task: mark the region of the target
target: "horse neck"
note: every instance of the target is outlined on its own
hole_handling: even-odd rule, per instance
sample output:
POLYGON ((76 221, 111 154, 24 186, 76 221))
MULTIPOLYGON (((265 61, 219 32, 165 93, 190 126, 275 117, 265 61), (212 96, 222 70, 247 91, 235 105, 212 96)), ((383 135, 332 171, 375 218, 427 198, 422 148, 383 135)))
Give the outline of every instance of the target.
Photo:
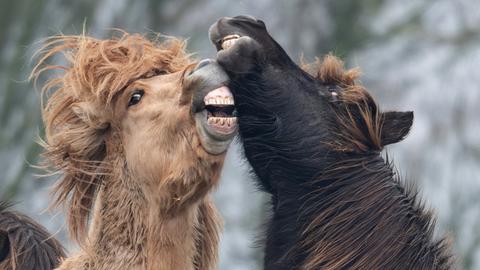
POLYGON ((85 249, 88 255, 95 257, 96 265, 105 265, 110 270, 113 264, 119 269, 193 269, 193 259, 195 251, 195 226, 197 221, 198 203, 191 205, 174 214, 165 212, 158 203, 148 201, 140 190, 126 185, 131 181, 116 181, 111 185, 104 185, 98 195, 89 234, 91 245, 85 249))
POLYGON ((300 244, 296 247, 302 250, 309 250, 304 263, 305 269, 337 269, 342 268, 371 269, 395 268, 403 265, 406 260, 413 266, 417 265, 416 256, 423 251, 423 263, 435 263, 439 258, 443 244, 432 241, 432 218, 429 212, 424 211, 423 206, 417 202, 415 193, 410 188, 406 188, 396 176, 390 163, 385 161, 378 153, 350 159, 346 158, 335 162, 321 173, 318 178, 307 185, 310 192, 302 199, 303 207, 301 211, 302 220, 307 220, 303 225, 300 244), (368 260, 361 260, 367 256, 368 260))

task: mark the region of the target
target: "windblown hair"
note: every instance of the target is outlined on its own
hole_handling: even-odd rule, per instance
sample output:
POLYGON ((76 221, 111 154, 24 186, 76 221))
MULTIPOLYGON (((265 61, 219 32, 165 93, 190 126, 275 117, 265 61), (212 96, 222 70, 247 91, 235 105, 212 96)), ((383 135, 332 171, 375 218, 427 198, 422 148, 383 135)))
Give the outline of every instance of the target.
POLYGON ((53 71, 62 74, 49 80, 42 89, 42 99, 47 100, 43 107, 42 114, 45 127, 44 156, 47 161, 43 166, 54 170, 52 174, 58 173, 63 174, 55 188, 56 199, 54 205, 64 204, 68 212, 69 229, 72 237, 81 243, 85 237, 87 225, 95 194, 104 177, 110 174, 112 169, 106 157, 107 153, 106 137, 111 127, 109 121, 113 111, 110 105, 115 98, 128 84, 137 79, 150 77, 158 74, 171 73, 183 70, 191 61, 189 56, 185 51, 185 42, 175 39, 150 41, 143 36, 135 34, 131 35, 122 32, 120 36, 105 40, 100 40, 85 36, 66 36, 62 35, 49 38, 39 53, 40 59, 30 76, 35 82, 44 71, 53 71), (66 63, 62 65, 49 64, 51 59, 63 55, 66 63))
POLYGON ((364 157, 351 159, 336 163, 316 179, 308 184, 313 190, 305 200, 301 216, 313 217, 302 229, 300 242, 294 249, 308 254, 301 269, 441 269, 451 269, 454 262, 450 249, 451 241, 447 238, 436 240, 434 235, 435 217, 431 210, 426 209, 418 197, 418 193, 414 186, 406 183, 399 178, 392 164, 388 160, 385 162, 379 158, 364 157), (372 256, 368 254, 382 254, 382 256, 372 256))
POLYGON ((49 270, 53 269, 59 265, 61 258, 65 258, 65 253, 63 248, 48 232, 44 230, 42 226, 31 219, 19 213, 8 211, 8 206, 5 202, 0 202, 0 270, 49 270))

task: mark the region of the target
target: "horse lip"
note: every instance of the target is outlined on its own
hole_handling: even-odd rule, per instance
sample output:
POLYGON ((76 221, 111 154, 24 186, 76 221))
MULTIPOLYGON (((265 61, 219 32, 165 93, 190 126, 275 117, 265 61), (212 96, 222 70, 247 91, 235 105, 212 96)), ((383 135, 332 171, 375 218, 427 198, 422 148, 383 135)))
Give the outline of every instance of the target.
MULTIPOLYGON (((194 88, 192 92, 193 92, 192 103, 192 112, 196 113, 204 109, 205 109, 205 97, 214 90, 221 89, 225 90, 229 82, 229 77, 220 65, 216 61, 212 60, 213 61, 208 61, 208 65, 203 65, 202 68, 196 70, 190 75, 188 75, 188 79, 191 83, 194 88)), ((224 98, 228 96, 225 91, 218 95, 224 98)))

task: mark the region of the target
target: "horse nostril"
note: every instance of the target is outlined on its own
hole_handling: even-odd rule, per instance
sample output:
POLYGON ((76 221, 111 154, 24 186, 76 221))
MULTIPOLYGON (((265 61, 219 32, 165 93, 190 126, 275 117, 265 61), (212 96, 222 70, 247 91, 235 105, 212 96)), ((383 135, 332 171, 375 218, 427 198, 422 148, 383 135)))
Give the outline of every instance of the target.
POLYGON ((220 18, 217 22, 218 24, 223 25, 224 25, 229 21, 233 19, 232 17, 224 17, 220 18))
POLYGON ((214 61, 210 59, 203 59, 205 60, 201 60, 197 65, 195 68, 195 70, 198 70, 212 63, 214 61))
POLYGON ((234 19, 243 20, 247 20, 247 21, 249 20, 255 22, 259 21, 254 17, 250 15, 237 15, 239 16, 235 16, 234 19))

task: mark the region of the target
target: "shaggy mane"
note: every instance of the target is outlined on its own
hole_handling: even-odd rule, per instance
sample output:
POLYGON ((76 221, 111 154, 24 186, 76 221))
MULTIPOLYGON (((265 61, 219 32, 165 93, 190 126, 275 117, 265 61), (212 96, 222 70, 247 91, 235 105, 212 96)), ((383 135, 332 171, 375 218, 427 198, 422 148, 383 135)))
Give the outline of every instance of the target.
POLYGON ((360 70, 357 68, 345 70, 344 63, 333 55, 327 55, 323 60, 317 59, 315 63, 311 64, 304 64, 302 68, 329 88, 336 92, 337 96, 333 103, 335 112, 340 125, 334 132, 339 140, 328 143, 333 149, 344 152, 365 152, 369 150, 382 150, 383 146, 381 137, 381 133, 383 122, 379 112, 378 107, 372 96, 368 93, 364 87, 358 84, 357 80, 360 75, 360 70))
POLYGON ((327 55, 322 61, 317 58, 316 63, 302 66, 305 70, 337 95, 332 95, 332 104, 336 126, 333 131, 336 140, 324 143, 336 151, 362 153, 362 157, 351 158, 334 164, 326 169, 317 179, 308 184, 313 191, 306 196, 307 200, 302 207, 303 216, 315 217, 302 228, 302 239, 291 253, 306 251, 307 256, 301 269, 365 269, 373 264, 364 254, 372 254, 385 253, 387 260, 375 262, 379 269, 400 267, 395 263, 404 262, 403 267, 422 265, 421 269, 449 269, 454 260, 449 252, 449 241, 444 239, 435 241, 433 235, 435 219, 431 211, 426 209, 418 197, 415 187, 401 180, 387 157, 386 162, 367 153, 371 151, 380 152, 385 145, 396 141, 388 140, 383 133, 388 121, 384 113, 380 112, 379 108, 372 96, 357 81, 360 74, 359 69, 345 70, 343 62, 332 55, 327 55), (385 230, 390 230, 393 234, 384 239, 375 239, 377 246, 365 246, 362 242, 376 233, 383 236, 385 230), (391 243, 412 243, 408 249, 391 243), (357 208, 352 208, 355 202, 352 197, 361 202, 357 208), (411 252, 423 248, 421 253, 411 252), (339 258, 337 254, 345 254, 339 258), (425 233, 416 234, 420 231, 425 233))
POLYGON ((355 158, 336 163, 326 170, 314 181, 310 183, 312 191, 302 209, 304 216, 315 217, 303 227, 302 239, 296 249, 301 250, 307 250, 309 255, 304 262, 302 269, 368 269, 372 262, 367 254, 386 254, 387 260, 375 262, 378 269, 391 269, 400 267, 397 263, 402 261, 401 267, 407 268, 422 265, 419 269, 448 269, 453 264, 454 260, 450 253, 450 244, 448 239, 435 240, 434 234, 435 218, 431 210, 425 208, 423 202, 419 199, 417 190, 413 184, 403 181, 399 176, 388 156, 386 161, 379 157, 374 159, 368 156, 360 158, 355 158), (367 237, 374 241, 375 245, 366 246, 362 244, 367 237), (392 232, 384 239, 373 239, 373 235, 387 235, 385 231, 392 232), (412 243, 407 247, 394 243, 412 243), (329 185, 324 185, 329 181, 333 183, 329 185), (337 254, 345 254, 339 258, 337 254), (422 252, 415 251, 423 248, 422 252), (360 198, 357 194, 364 194, 360 198))
POLYGON ((111 167, 106 157, 107 146, 105 139, 109 134, 112 102, 119 93, 129 84, 135 80, 150 77, 158 74, 171 73, 184 70, 191 62, 190 57, 185 51, 185 42, 172 38, 161 41, 159 35, 152 41, 141 35, 122 33, 107 40, 100 40, 83 35, 75 36, 58 35, 47 39, 44 46, 38 53, 39 60, 30 77, 35 83, 40 75, 47 71, 53 71, 54 76, 50 77, 41 91, 42 95, 42 115, 45 126, 45 140, 42 144, 46 161, 42 167, 52 169, 52 174, 58 173, 62 175, 54 190, 55 198, 53 206, 64 205, 67 210, 70 235, 80 243, 85 239, 89 217, 96 192, 104 177, 110 173, 111 167), (65 64, 49 64, 61 56, 65 64))

